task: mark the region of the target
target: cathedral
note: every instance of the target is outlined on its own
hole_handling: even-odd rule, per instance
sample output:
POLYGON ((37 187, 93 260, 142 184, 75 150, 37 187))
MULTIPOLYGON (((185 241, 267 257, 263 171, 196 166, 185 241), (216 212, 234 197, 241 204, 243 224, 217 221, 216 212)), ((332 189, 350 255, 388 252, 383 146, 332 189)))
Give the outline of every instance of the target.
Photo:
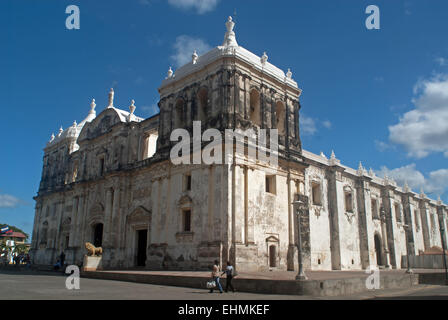
POLYGON ((401 269, 408 256, 417 256, 433 247, 442 247, 441 234, 446 231, 447 206, 440 201, 430 200, 423 192, 415 193, 406 185, 398 186, 392 179, 376 177, 372 170, 366 172, 361 163, 356 170, 343 165, 332 152, 330 156, 314 154, 302 149, 299 124, 301 91, 290 70, 284 71, 271 64, 266 52, 260 57, 239 45, 234 30, 234 23, 229 16, 223 43, 200 56, 194 52, 189 63, 174 71, 170 68, 159 88, 159 114, 146 119, 137 116, 135 103, 132 99, 127 112, 114 105, 114 90, 109 91, 108 105, 97 116, 95 100, 91 102, 90 111, 85 119, 52 136, 44 148, 43 169, 36 201, 31 253, 35 264, 54 264, 60 253, 64 251, 67 263, 81 265, 86 252, 85 243, 89 242, 103 249, 102 264, 104 269, 141 268, 151 270, 208 270, 215 260, 233 262, 237 269, 246 271, 297 270, 299 251, 307 270, 362 270, 372 266, 401 269), (243 153, 235 151, 238 142, 231 142, 231 149, 239 161, 217 163, 174 164, 169 154, 176 143, 170 136, 175 129, 183 129, 193 135, 195 121, 201 122, 201 134, 212 128, 224 133, 228 129, 252 130, 258 138, 262 129, 277 129, 277 165, 245 155, 252 142, 241 142, 243 153), (303 205, 298 209, 298 199, 303 205))

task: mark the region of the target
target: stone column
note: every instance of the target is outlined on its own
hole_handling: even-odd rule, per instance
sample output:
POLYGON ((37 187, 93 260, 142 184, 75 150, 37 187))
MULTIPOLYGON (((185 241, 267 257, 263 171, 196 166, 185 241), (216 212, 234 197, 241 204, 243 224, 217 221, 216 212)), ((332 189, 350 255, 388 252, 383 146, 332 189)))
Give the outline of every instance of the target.
POLYGON ((394 212, 392 209, 393 201, 393 197, 395 186, 387 185, 381 189, 382 196, 383 208, 385 212, 386 219, 387 233, 387 239, 388 245, 390 252, 390 261, 392 268, 397 269, 397 260, 395 246, 395 239, 394 241, 395 235, 399 232, 395 223, 396 219, 394 212))
POLYGON ((103 238, 102 245, 103 247, 108 248, 110 245, 110 237, 111 225, 112 209, 112 205, 114 196, 114 192, 113 189, 109 188, 106 191, 105 210, 104 214, 103 235, 102 240, 103 238))
POLYGON ((38 248, 38 235, 40 227, 40 219, 42 212, 42 200, 38 199, 40 200, 36 200, 35 212, 33 229, 32 236, 31 249, 33 250, 37 250, 38 248))
POLYGON ((120 204, 121 189, 117 186, 114 190, 114 194, 112 206, 112 210, 111 227, 110 232, 111 246, 112 252, 114 257, 116 257, 116 251, 119 247, 119 238, 120 230, 121 226, 119 216, 120 216, 119 212, 120 204))
POLYGON ((370 202, 369 181, 372 179, 365 176, 363 176, 358 179, 356 187, 358 214, 358 226, 360 246, 360 255, 362 267, 364 269, 368 268, 371 265, 370 248, 374 247, 373 241, 372 226, 371 227, 372 221, 371 210, 367 210, 370 206, 370 202))
POLYGON ((246 202, 244 188, 245 188, 244 181, 244 167, 237 165, 234 166, 235 174, 235 184, 233 185, 234 201, 235 210, 234 212, 235 216, 234 223, 234 244, 242 244, 246 238, 245 231, 246 227, 245 218, 245 204, 246 202))
POLYGON ((290 184, 295 183, 291 178, 290 172, 288 172, 287 182, 288 192, 288 242, 287 265, 287 271, 294 271, 295 257, 296 246, 294 242, 295 238, 294 227, 294 213, 293 200, 295 200, 294 193, 294 188, 292 188, 290 184))
POLYGON ((75 196, 74 195, 72 202, 72 208, 71 221, 69 238, 69 242, 68 246, 71 248, 75 246, 76 244, 75 240, 76 228, 76 222, 78 218, 77 215, 77 209, 79 198, 75 196))
POLYGON ((331 258, 332 270, 341 270, 341 252, 340 247, 339 224, 338 199, 337 188, 337 183, 342 180, 341 174, 344 169, 336 165, 329 168, 326 172, 326 178, 328 185, 327 191, 328 207, 329 214, 330 234, 330 242, 331 258))
POLYGON ((428 205, 426 199, 425 200, 422 196, 420 197, 419 206, 420 214, 422 225, 421 224, 422 230, 424 243, 424 247, 425 251, 431 248, 432 244, 430 234, 431 230, 430 232, 429 210, 428 205))
POLYGON ((388 269, 391 267, 389 263, 390 259, 390 254, 388 246, 387 227, 387 219, 386 214, 384 209, 381 209, 380 217, 381 219, 382 239, 383 239, 382 244, 383 245, 384 259, 385 268, 388 269))
POLYGON ((74 221, 75 225, 75 229, 73 237, 73 245, 75 248, 74 254, 75 258, 75 262, 76 261, 82 262, 81 261, 84 251, 84 245, 82 236, 83 232, 83 227, 82 229, 84 217, 84 197, 83 195, 79 195, 78 200, 74 221))
POLYGON ((410 227, 406 230, 405 236, 406 234, 406 242, 407 254, 414 256, 415 256, 415 250, 414 229, 415 231, 414 221, 411 208, 411 203, 412 193, 408 190, 405 191, 409 191, 402 196, 404 223, 410 227))
POLYGON ((59 255, 58 249, 60 249, 58 245, 59 243, 60 233, 62 221, 63 213, 63 206, 64 202, 61 200, 59 200, 56 206, 56 210, 55 214, 57 218, 56 229, 56 234, 53 243, 52 257, 51 261, 55 261, 55 256, 59 255))

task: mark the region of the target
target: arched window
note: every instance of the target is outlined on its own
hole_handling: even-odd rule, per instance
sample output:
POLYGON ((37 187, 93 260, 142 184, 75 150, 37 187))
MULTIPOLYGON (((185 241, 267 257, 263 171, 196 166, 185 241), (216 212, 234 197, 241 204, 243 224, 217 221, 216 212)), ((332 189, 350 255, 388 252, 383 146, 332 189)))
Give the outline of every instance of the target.
POLYGON ((202 122, 206 121, 209 106, 208 91, 206 88, 201 88, 199 91, 197 96, 198 100, 198 107, 196 119, 202 122))
POLYGON ((286 115, 284 103, 283 103, 280 101, 279 100, 276 104, 276 126, 278 130, 278 134, 281 135, 285 135, 286 133, 286 125, 285 127, 286 119, 286 115))
POLYGON ((183 116, 185 104, 184 100, 180 99, 178 99, 175 105, 174 112, 174 127, 173 129, 181 128, 183 123, 183 116))
POLYGON ((250 103, 249 118, 252 123, 258 126, 261 126, 260 103, 260 96, 259 92, 255 89, 253 89, 250 94, 250 103))

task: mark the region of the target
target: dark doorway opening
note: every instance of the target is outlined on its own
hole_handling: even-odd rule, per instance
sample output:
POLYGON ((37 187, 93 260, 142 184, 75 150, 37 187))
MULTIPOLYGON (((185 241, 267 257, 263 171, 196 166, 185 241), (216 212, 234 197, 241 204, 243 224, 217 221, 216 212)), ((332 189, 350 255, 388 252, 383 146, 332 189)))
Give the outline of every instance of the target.
POLYGON ((383 265, 382 260, 382 259, 381 240, 378 234, 375 234, 374 239, 375 244, 375 248, 377 260, 377 265, 379 266, 383 265))
POLYGON ((147 230, 138 230, 137 233, 137 266, 145 266, 146 262, 147 239, 147 230))
POLYGON ((269 248, 269 258, 270 262, 269 264, 271 268, 275 268, 276 266, 276 247, 275 245, 271 245, 269 248))
POLYGON ((94 226, 94 241, 93 245, 96 247, 100 247, 102 246, 103 228, 103 224, 99 223, 94 226))

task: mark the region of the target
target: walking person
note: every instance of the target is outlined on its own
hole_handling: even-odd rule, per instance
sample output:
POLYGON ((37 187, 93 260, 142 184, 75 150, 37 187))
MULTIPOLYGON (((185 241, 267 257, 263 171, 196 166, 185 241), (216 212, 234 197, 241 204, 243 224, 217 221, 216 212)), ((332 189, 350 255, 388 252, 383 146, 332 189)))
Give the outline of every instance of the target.
MULTIPOLYGON (((222 295, 223 291, 220 282, 219 267, 219 263, 216 259, 214 262, 212 273, 212 277, 215 282, 217 287, 222 295)), ((211 288, 209 293, 213 293, 214 289, 215 288, 211 288)))
POLYGON ((226 270, 221 275, 226 274, 226 285, 225 292, 228 292, 229 289, 231 289, 233 293, 235 290, 232 284, 232 280, 234 276, 234 269, 230 262, 228 260, 226 270))
POLYGON ((62 251, 59 258, 60 258, 61 265, 63 268, 65 261, 65 255, 64 251, 62 251))

